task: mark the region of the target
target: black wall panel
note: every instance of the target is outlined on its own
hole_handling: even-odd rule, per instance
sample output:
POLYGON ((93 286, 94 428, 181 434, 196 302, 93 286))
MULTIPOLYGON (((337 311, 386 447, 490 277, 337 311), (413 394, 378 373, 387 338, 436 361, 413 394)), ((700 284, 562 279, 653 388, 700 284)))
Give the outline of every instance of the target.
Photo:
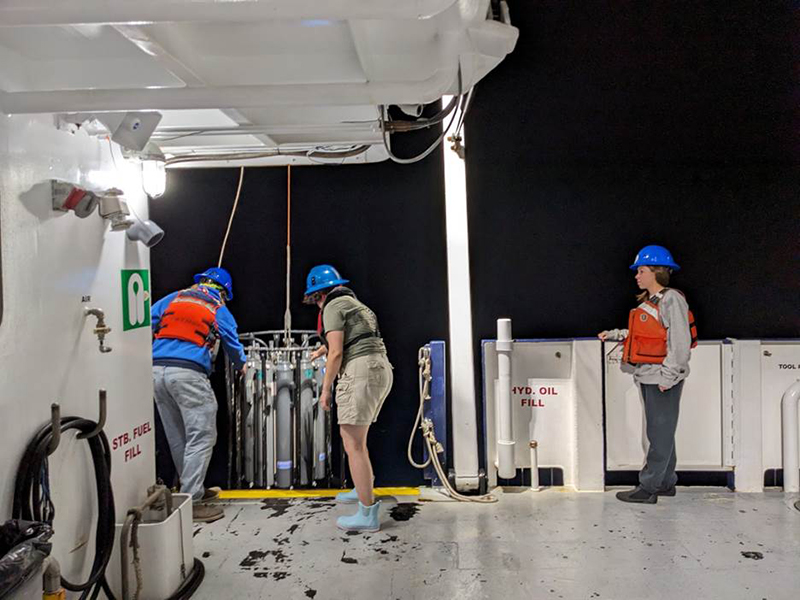
POLYGON ((667 246, 684 268, 672 281, 686 292, 697 317, 700 338, 741 337, 800 337, 800 238, 797 227, 800 217, 800 109, 797 70, 800 33, 798 14, 788 3, 754 2, 581 3, 545 0, 534 3, 509 1, 521 37, 515 52, 480 84, 467 122, 467 162, 475 335, 478 339, 494 337, 496 317, 513 317, 515 337, 590 336, 603 329, 623 326, 637 290, 629 267, 638 249, 651 242, 667 246))
MULTIPOLYGON (((294 328, 315 329, 317 309, 301 303, 308 268, 323 261, 335 265, 350 280, 357 295, 376 311, 395 372, 394 388, 370 434, 369 445, 378 483, 415 484, 422 480, 406 459, 406 445, 418 404, 416 355, 418 347, 432 339, 443 339, 447 333, 447 288, 442 169, 440 156, 436 153, 421 163, 404 167, 388 162, 374 165, 299 167, 292 168, 292 315, 294 328)), ((242 331, 282 328, 285 305, 286 168, 246 168, 239 207, 233 225, 223 265, 233 273, 235 298, 229 305, 242 331)), ((151 203, 151 217, 167 231, 164 239, 152 252, 153 289, 156 299, 191 282, 191 274, 216 263, 238 182, 239 169, 170 170, 166 195, 151 203)), ((220 410, 220 441, 210 469, 209 482, 223 483, 227 466, 227 414, 220 410)))

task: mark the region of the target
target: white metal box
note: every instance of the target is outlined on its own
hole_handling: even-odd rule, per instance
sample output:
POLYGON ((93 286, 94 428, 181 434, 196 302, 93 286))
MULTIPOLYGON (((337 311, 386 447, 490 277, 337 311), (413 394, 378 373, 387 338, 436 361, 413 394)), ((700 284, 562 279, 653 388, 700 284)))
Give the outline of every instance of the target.
MULTIPOLYGON (((172 494, 173 504, 176 508, 166 520, 158 511, 147 511, 143 521, 138 528, 139 555, 143 577, 143 586, 139 596, 140 600, 162 600, 173 595, 184 579, 191 571, 194 561, 192 529, 192 502, 189 494, 172 494)), ((116 595, 121 598, 120 536, 123 525, 116 524, 116 540, 113 554, 107 570, 109 582, 116 595)), ((133 564, 133 551, 129 550, 129 564, 128 575, 131 594, 136 590, 136 579, 133 564)))

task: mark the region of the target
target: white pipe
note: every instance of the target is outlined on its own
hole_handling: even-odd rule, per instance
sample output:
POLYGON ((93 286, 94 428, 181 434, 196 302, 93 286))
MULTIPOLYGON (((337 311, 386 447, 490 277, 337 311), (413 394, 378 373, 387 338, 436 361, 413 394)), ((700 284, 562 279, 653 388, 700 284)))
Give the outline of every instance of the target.
POLYGON ((782 429, 783 451, 783 471, 784 491, 793 493, 800 492, 800 445, 798 439, 798 404, 800 404, 800 379, 785 390, 782 399, 782 429))
POLYGON ((377 120, 373 122, 356 123, 300 124, 243 125, 221 126, 208 127, 204 126, 195 127, 185 126, 160 126, 153 133, 151 137, 153 141, 164 140, 168 141, 172 138, 182 139, 186 137, 211 136, 254 135, 269 134, 328 133, 332 132, 348 134, 357 133, 361 134, 370 133, 375 133, 380 141, 380 128, 377 120))
POLYGON ((531 413, 531 419, 529 425, 529 444, 530 452, 531 484, 530 482, 531 491, 536 492, 541 490, 538 473, 538 441, 535 440, 535 428, 536 422, 535 418, 536 412, 532 410, 531 413))
POLYGON ((539 483, 538 468, 538 442, 531 439, 530 444, 531 481, 530 487, 532 492, 537 492, 541 490, 539 483))
POLYGON ((511 320, 506 318, 497 320, 497 338, 496 347, 498 359, 498 395, 496 401, 499 408, 497 450, 497 457, 498 477, 511 480, 516 474, 514 455, 515 445, 513 433, 511 384, 512 368, 511 363, 513 344, 511 333, 511 320))
POLYGON ((435 16, 455 4, 455 0, 324 0, 217 0, 108 0, 8 0, 0 10, 0 26, 44 26, 49 25, 184 22, 245 22, 284 19, 314 19, 307 26, 323 26, 332 24, 319 20, 376 19, 425 19, 435 16))

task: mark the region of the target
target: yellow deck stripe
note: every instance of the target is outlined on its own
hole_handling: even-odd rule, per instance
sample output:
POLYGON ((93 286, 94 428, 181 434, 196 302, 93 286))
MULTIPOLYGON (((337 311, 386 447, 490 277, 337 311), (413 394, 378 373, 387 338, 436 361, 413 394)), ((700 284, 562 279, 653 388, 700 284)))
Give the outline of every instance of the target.
MULTIPOLYGON (((333 497, 345 490, 337 489, 329 489, 263 490, 251 489, 249 490, 224 490, 220 492, 220 499, 234 500, 251 499, 294 498, 304 498, 333 497)), ((420 492, 419 488, 413 487, 385 487, 373 489, 376 496, 418 496, 420 492)))

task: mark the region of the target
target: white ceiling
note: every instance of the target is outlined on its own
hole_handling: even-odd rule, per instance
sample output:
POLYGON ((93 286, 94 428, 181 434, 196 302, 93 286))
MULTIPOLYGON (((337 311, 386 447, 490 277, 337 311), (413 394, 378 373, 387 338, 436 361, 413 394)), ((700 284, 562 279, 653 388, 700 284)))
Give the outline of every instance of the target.
POLYGON ((466 93, 513 49, 519 32, 509 24, 490 18, 489 0, 0 0, 0 113, 95 113, 115 111, 158 111, 164 115, 153 137, 169 156, 206 153, 215 157, 205 165, 306 163, 304 156, 224 160, 225 154, 238 153, 347 148, 366 144, 368 152, 346 160, 356 162, 384 160, 387 156, 377 118, 379 105, 430 103, 447 94, 466 93))

